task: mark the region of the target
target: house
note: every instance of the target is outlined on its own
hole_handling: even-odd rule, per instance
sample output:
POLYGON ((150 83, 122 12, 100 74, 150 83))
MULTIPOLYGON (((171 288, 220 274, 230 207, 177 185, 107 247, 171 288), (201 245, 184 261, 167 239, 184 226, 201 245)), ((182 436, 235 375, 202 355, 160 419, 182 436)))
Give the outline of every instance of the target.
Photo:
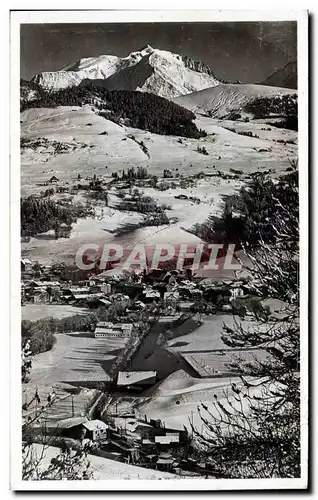
POLYGON ((89 439, 93 441, 104 441, 108 440, 109 434, 109 426, 104 422, 100 420, 94 420, 90 421, 85 417, 71 417, 55 422, 51 422, 47 424, 49 434, 58 435, 78 440, 89 439))
POLYGON ((95 338, 126 338, 130 337, 133 328, 133 324, 114 324, 110 322, 99 322, 96 327, 94 334, 95 338))
POLYGON ((55 183, 59 182, 59 179, 54 175, 49 179, 48 183, 53 184, 57 184, 55 183))
POLYGON ((63 295, 66 300, 78 300, 81 298, 86 300, 89 295, 89 291, 90 291, 89 287, 71 287, 73 286, 69 287, 63 288, 63 295))
POLYGON ((179 297, 179 292, 175 290, 176 291, 167 291, 164 295, 164 302, 165 306, 172 306, 170 307, 175 308, 177 307, 180 296, 179 297))
POLYGON ((164 436, 155 436, 155 443, 161 445, 166 445, 168 446, 172 444, 173 443, 179 443, 179 434, 177 433, 168 433, 164 436))
POLYGON ((32 263, 30 259, 21 259, 21 272, 28 272, 32 271, 32 263))
POLYGON ((171 314, 167 315, 161 316, 158 318, 158 324, 167 326, 171 326, 178 322, 181 317, 181 315, 179 314, 171 314))
POLYGON ((48 292, 43 288, 38 288, 40 289, 36 289, 33 291, 33 295, 31 297, 31 302, 35 303, 33 304, 40 303, 46 303, 50 301, 50 296, 48 292))
POLYGON ((195 305, 195 302, 185 301, 180 301, 178 305, 178 309, 182 312, 190 312, 192 307, 195 305))
POLYGON ((85 438, 88 438, 94 441, 106 441, 108 438, 108 432, 109 426, 104 422, 100 420, 91 420, 93 421, 88 421, 82 424, 86 431, 85 438))
POLYGON ((240 297, 244 295, 244 292, 242 288, 238 287, 231 287, 230 290, 231 293, 230 302, 234 300, 238 297, 240 297))
POLYGON ((108 308, 111 304, 111 302, 98 294, 93 294, 95 295, 90 295, 87 300, 87 304, 90 309, 98 309, 99 307, 103 307, 108 308))
POLYGON ((111 293, 111 284, 109 283, 101 283, 100 286, 101 293, 102 292, 107 295, 111 293))
POLYGON ((172 455, 168 453, 161 453, 158 458, 157 462, 156 462, 158 471, 159 470, 168 472, 173 470, 178 464, 172 455))
POLYGON ((156 379, 157 371, 133 371, 127 372, 123 371, 119 371, 117 381, 117 386, 124 388, 142 388, 151 386, 156 383, 156 379))
POLYGON ((155 301, 159 301, 160 299, 160 292, 151 288, 147 288, 147 289, 143 291, 142 296, 143 294, 142 301, 145 303, 149 303, 155 301))

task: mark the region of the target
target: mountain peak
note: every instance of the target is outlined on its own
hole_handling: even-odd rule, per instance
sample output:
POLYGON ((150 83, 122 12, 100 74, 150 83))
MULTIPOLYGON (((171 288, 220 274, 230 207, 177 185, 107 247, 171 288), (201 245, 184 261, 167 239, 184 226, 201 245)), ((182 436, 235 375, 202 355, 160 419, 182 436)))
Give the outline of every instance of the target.
POLYGON ((153 47, 148 44, 139 50, 132 52, 123 58, 111 55, 102 55, 95 57, 87 57, 76 62, 68 65, 59 71, 42 73, 34 77, 33 81, 45 88, 53 90, 79 85, 84 82, 102 86, 110 90, 135 90, 153 93, 157 95, 171 99, 181 95, 211 87, 219 84, 212 71, 206 64, 192 60, 191 58, 153 47))

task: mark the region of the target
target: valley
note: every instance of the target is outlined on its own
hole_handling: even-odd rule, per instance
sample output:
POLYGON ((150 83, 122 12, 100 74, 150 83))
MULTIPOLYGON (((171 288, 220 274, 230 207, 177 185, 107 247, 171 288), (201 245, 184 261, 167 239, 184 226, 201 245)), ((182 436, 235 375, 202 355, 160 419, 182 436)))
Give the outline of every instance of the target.
MULTIPOLYGON (((249 412, 253 398, 263 399, 263 390, 278 390, 280 382, 265 377, 276 357, 283 364, 281 337, 272 342, 271 333, 277 327, 275 278, 272 286, 270 271, 255 279, 255 267, 266 255, 275 258, 276 217, 285 201, 294 201, 288 190, 294 181, 298 163, 297 90, 263 84, 222 83, 206 64, 149 45, 124 57, 109 55, 79 59, 57 71, 37 73, 30 82, 21 81, 20 149, 21 167, 21 267, 23 408, 24 432, 34 432, 34 448, 42 441, 41 421, 50 422, 50 453, 55 454, 53 446, 83 447, 82 434, 92 447, 92 456, 100 478, 117 476, 112 467, 117 460, 130 478, 141 477, 174 477, 218 477, 211 458, 201 452, 198 442, 205 426, 201 411, 211 408, 210 418, 217 417, 217 408, 249 412), (211 242, 227 249, 233 245, 232 267, 223 269, 226 254, 219 255, 216 267, 208 270, 201 264, 196 268, 184 260, 181 268, 175 267, 175 259, 153 269, 148 256, 157 245, 207 247, 211 242), (124 268, 123 261, 110 258, 103 270, 97 269, 101 254, 91 261, 87 253, 80 268, 76 256, 84 245, 102 248, 107 244, 122 248, 124 257, 134 248, 146 249, 146 266, 124 268), (95 424, 99 434, 92 431, 95 424)), ((291 295, 280 291, 280 311, 288 306, 291 295)), ((219 428, 227 427, 225 418, 219 428)))

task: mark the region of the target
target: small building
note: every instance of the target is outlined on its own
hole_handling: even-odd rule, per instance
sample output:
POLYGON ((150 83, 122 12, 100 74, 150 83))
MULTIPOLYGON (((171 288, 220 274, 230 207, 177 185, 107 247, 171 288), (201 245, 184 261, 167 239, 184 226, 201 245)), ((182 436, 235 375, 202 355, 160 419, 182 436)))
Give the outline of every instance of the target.
POLYGON ((32 296, 31 294, 31 302, 35 303, 33 304, 40 303, 46 303, 50 301, 50 296, 46 289, 36 289, 33 292, 32 296))
POLYGON ((51 422, 47 424, 49 434, 58 435, 78 440, 89 439, 93 441, 106 441, 109 437, 109 426, 104 422, 100 420, 89 420, 85 417, 71 417, 55 422, 51 422))
POLYGON ((21 259, 21 272, 28 272, 32 271, 32 263, 30 259, 21 259))
POLYGON ((109 283, 101 283, 100 286, 101 293, 102 292, 107 295, 111 293, 111 284, 109 283))
POLYGON ((147 288, 147 289, 143 291, 143 296, 142 300, 144 303, 148 303, 161 300, 160 299, 160 292, 151 288, 147 288))
POLYGON ((244 294, 244 292, 242 288, 238 287, 231 287, 230 291, 231 293, 230 302, 234 300, 238 297, 242 297, 244 294))
POLYGON ((114 324, 110 322, 99 322, 96 327, 94 334, 96 338, 129 338, 132 332, 133 324, 114 324))
POLYGON ((179 443, 179 434, 177 433, 167 433, 166 435, 162 436, 155 436, 155 443, 161 445, 166 445, 168 446, 172 444, 173 443, 179 443))
POLYGON ((167 291, 164 295, 164 302, 165 306, 169 306, 175 308, 177 307, 180 296, 178 291, 167 291))
POLYGON ((55 183, 59 182, 59 179, 54 175, 49 179, 48 183, 53 184, 57 184, 55 183))
POLYGON ((195 305, 195 302, 191 301, 180 301, 178 305, 178 309, 182 312, 190 312, 192 307, 195 305))
POLYGON ((158 458, 157 462, 156 462, 158 471, 159 470, 168 472, 171 471, 176 465, 177 467, 177 463, 171 454, 167 453, 161 453, 158 458))
POLYGON ((104 422, 100 420, 91 420, 93 421, 88 421, 82 424, 86 430, 85 438, 88 438, 94 441, 106 441, 108 438, 108 432, 109 426, 104 422))
POLYGON ((119 371, 118 375, 117 384, 118 387, 127 388, 136 388, 134 387, 141 388, 148 387, 154 385, 156 382, 157 371, 131 371, 127 372, 123 371, 119 371))

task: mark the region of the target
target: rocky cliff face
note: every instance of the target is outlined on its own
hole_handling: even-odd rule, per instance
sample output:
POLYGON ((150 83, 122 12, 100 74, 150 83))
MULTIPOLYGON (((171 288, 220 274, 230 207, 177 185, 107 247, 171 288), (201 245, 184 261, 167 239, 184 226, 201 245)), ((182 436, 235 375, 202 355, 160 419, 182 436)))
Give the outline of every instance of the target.
POLYGON ((182 59, 186 67, 196 72, 203 73, 204 73, 211 76, 215 78, 215 76, 211 68, 205 63, 201 61, 196 61, 192 59, 187 56, 183 56, 182 59))

